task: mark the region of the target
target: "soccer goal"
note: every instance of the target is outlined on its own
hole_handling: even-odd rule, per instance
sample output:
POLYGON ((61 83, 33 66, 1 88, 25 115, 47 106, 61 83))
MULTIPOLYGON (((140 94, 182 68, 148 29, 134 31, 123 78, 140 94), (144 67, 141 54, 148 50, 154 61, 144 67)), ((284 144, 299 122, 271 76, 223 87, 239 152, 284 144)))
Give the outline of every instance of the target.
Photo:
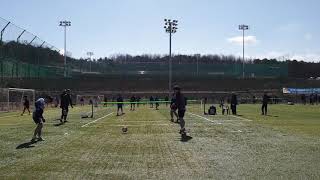
POLYGON ((0 91, 0 112, 7 112, 21 110, 23 109, 24 97, 25 97, 29 100, 30 108, 31 109, 33 108, 35 101, 35 90, 31 89, 10 88, 1 88, 0 91))
POLYGON ((92 105, 92 104, 96 107, 100 106, 103 101, 104 103, 104 95, 77 95, 76 102, 76 104, 81 106, 88 105, 92 105))

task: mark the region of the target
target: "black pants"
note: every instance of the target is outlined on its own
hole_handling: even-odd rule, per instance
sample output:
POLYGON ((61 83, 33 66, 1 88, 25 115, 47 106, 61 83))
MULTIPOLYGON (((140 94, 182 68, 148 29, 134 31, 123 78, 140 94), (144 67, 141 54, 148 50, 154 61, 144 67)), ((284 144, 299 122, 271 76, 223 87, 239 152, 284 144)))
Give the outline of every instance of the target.
POLYGON ((237 115, 237 105, 231 105, 232 114, 235 115, 237 115))
POLYGON ((61 112, 61 122, 62 120, 66 121, 68 114, 69 110, 68 107, 61 107, 62 111, 61 112))
POLYGON ((262 112, 262 115, 267 115, 268 108, 268 104, 267 103, 263 103, 261 108, 262 112))

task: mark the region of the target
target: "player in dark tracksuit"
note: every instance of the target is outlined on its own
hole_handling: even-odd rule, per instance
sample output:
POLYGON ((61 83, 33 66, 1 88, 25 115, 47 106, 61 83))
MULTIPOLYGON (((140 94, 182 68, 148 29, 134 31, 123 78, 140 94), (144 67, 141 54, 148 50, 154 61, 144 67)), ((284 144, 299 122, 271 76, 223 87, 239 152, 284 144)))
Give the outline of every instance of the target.
POLYGON ((136 103, 135 105, 136 101, 136 97, 134 96, 133 95, 130 99, 131 105, 130 110, 133 111, 135 110, 135 107, 136 103))
POLYGON ((72 101, 70 93, 70 90, 63 90, 65 91, 61 94, 60 99, 60 107, 62 110, 60 122, 62 123, 63 122, 67 122, 67 116, 69 111, 69 107, 70 105, 73 109, 72 101))
POLYGON ((117 100, 117 116, 123 115, 123 99, 121 95, 119 93, 117 100), (121 114, 119 114, 119 112, 121 109, 121 114))
POLYGON ((238 102, 236 94, 233 93, 231 97, 231 103, 230 101, 232 113, 233 115, 237 115, 237 108, 238 102))
POLYGON ((23 116, 26 110, 29 112, 29 116, 30 114, 30 103, 27 96, 24 96, 24 100, 23 104, 24 108, 22 113, 21 116, 23 116))
POLYGON ((262 108, 261 106, 262 115, 267 115, 268 109, 269 96, 265 93, 262 100, 262 108))
POLYGON ((184 114, 185 116, 186 106, 187 104, 186 99, 182 93, 181 94, 181 90, 179 86, 175 86, 174 89, 174 96, 175 102, 173 104, 178 110, 178 117, 181 129, 180 130, 180 134, 185 135, 186 135, 185 125, 184 114))
POLYGON ((31 142, 36 142, 38 136, 38 141, 42 141, 44 140, 41 135, 42 135, 42 132, 43 124, 45 121, 44 117, 43 116, 45 105, 45 100, 43 98, 39 98, 35 103, 35 109, 33 113, 33 120, 37 125, 37 126, 34 131, 34 134, 31 140, 31 142))

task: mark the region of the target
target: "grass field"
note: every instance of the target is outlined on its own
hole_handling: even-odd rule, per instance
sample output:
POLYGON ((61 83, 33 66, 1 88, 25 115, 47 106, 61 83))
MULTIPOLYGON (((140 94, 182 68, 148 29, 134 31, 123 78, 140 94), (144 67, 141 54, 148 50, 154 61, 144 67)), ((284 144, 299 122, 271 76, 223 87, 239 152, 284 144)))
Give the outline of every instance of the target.
POLYGON ((21 117, 18 112, 0 114, 0 179, 320 179, 320 106, 304 106, 270 105, 270 116, 260 116, 260 105, 239 105, 239 116, 204 116, 199 105, 191 105, 186 114, 186 124, 193 139, 187 142, 180 142, 179 125, 170 122, 168 110, 164 107, 157 111, 146 106, 140 106, 136 111, 132 112, 125 108, 126 115, 117 117, 114 108, 103 108, 96 110, 94 119, 80 119, 80 113, 90 111, 89 107, 76 107, 70 111, 69 123, 58 126, 59 109, 49 109, 45 112, 46 122, 43 136, 46 141, 33 144, 29 143, 35 126, 32 121, 30 116, 26 115, 21 117), (124 124, 129 128, 128 134, 122 134, 121 129, 124 124))

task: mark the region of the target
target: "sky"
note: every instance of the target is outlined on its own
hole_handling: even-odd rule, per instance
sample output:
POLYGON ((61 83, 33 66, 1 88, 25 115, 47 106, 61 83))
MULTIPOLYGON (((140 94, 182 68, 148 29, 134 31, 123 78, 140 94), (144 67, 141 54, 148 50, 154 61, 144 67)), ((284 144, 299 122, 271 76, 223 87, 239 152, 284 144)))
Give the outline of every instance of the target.
POLYGON ((69 20, 73 25, 67 29, 67 49, 75 58, 86 57, 88 51, 93 52, 95 58, 109 56, 117 54, 130 54, 134 55, 147 54, 168 54, 169 44, 169 35, 164 32, 164 18, 178 19, 178 32, 172 36, 172 53, 177 54, 218 54, 242 56, 242 32, 238 29, 238 25, 243 24, 249 25, 250 29, 245 32, 245 56, 249 58, 263 58, 294 59, 319 62, 320 58, 320 25, 319 21, 320 15, 320 0, 314 0, 89 0, 0 0, 1 7, 0 16, 29 31, 60 49, 64 48, 63 28, 58 26, 60 20, 69 20))

